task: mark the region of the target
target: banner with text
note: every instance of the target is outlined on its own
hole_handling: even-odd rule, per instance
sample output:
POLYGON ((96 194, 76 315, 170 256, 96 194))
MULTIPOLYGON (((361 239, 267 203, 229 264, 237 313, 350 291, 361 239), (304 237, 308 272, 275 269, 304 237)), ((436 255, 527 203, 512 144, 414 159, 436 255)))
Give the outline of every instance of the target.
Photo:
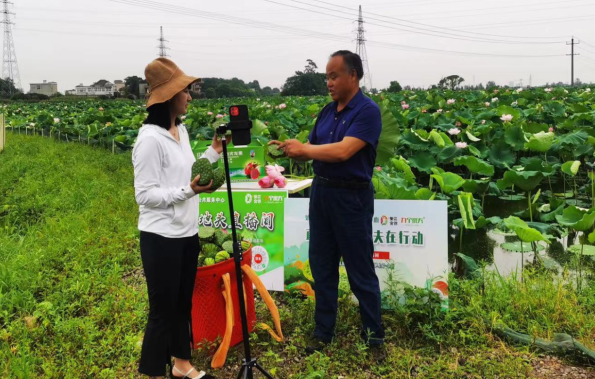
MULTIPOLYGON (((234 218, 238 237, 253 243, 253 259, 252 266, 268 290, 284 291, 283 277, 284 235, 284 203, 287 197, 287 191, 264 192, 252 191, 233 191, 233 201, 235 214, 234 218)), ((199 226, 207 226, 219 229, 225 229, 231 232, 231 219, 229 209, 228 196, 226 192, 217 192, 210 194, 200 194, 199 219, 199 226)))
MULTIPOLYGON (((392 284, 404 283, 436 292, 447 306, 448 292, 447 280, 448 276, 447 205, 446 201, 421 201, 375 200, 375 213, 373 221, 374 261, 384 299, 390 295, 389 289, 392 284)), ((298 290, 307 295, 313 295, 314 281, 311 274, 308 256, 310 231, 308 217, 309 199, 290 199, 285 200, 285 286, 287 290, 298 290)), ((341 278, 340 289, 348 287, 345 269, 341 267, 341 278)))

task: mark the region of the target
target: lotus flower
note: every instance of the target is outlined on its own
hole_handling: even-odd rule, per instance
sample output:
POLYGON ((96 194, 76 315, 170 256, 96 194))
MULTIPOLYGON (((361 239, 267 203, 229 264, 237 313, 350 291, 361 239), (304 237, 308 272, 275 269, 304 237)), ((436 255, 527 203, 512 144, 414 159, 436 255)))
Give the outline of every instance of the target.
POLYGON ((288 106, 284 103, 283 103, 279 105, 279 109, 284 109, 288 106))
POLYGON ((206 114, 209 116, 212 116, 213 114, 214 113, 210 111, 206 114))
POLYGON ((492 98, 491 102, 494 103, 498 101, 499 100, 496 96, 495 98, 492 98))
POLYGON ((110 126, 113 124, 111 122, 107 122, 106 125, 106 127, 110 126))
POLYGON ((280 176, 282 176, 282 172, 284 171, 284 167, 283 167, 276 164, 274 166, 272 165, 267 165, 266 168, 266 174, 273 179, 275 179, 280 176))
POLYGON ((60 119, 58 118, 54 118, 54 123, 59 123, 60 121, 60 119))
POLYGON ((515 92, 520 93, 524 90, 522 88, 518 88, 520 89, 516 89, 518 90, 515 92))
POLYGON ((553 88, 547 88, 546 87, 545 92, 549 93, 553 91, 553 88))
POLYGON ((34 123, 30 123, 31 128, 32 127, 35 127, 36 124, 34 123))
POLYGON ((425 110, 422 110, 422 113, 427 113, 427 110, 423 109, 425 110))
POLYGON ((218 113, 215 117, 218 119, 220 119, 224 117, 223 115, 219 114, 218 113))
POLYGON ((486 120, 483 120, 481 122, 483 126, 486 122, 486 120))
POLYGON ((401 101, 401 105, 406 104, 406 101, 401 101))
POLYGON ((66 105, 64 108, 65 110, 69 108, 67 107, 66 105))
POLYGON ((377 166, 376 169, 376 171, 381 172, 382 170, 383 169, 379 166, 377 166))
POLYGON ((584 91, 588 92, 591 92, 591 88, 588 88, 584 91))
POLYGON ((491 105, 489 102, 485 102, 485 106, 488 107, 491 105))
POLYGON ((268 176, 266 176, 257 182, 261 188, 272 188, 274 184, 274 180, 268 176))
POLYGON ((285 187, 287 184, 287 179, 283 176, 278 176, 275 180, 274 178, 274 183, 277 187, 281 188, 285 188, 285 187))
POLYGON ((500 119, 505 122, 510 122, 513 118, 513 116, 509 114, 503 114, 501 118, 500 119))
POLYGON ((101 107, 100 106, 99 111, 104 111, 104 109, 105 108, 101 107))
POLYGON ((260 98, 257 98, 256 101, 260 101, 260 98))
POLYGON ((549 130, 549 132, 554 132, 554 128, 552 127, 550 127, 549 130))
POLYGON ((456 128, 453 128, 448 131, 448 133, 451 135, 457 135, 461 132, 460 130, 456 128))
POLYGON ((442 109, 438 109, 437 112, 437 113, 441 113, 444 111, 442 109))
POLYGON ((492 92, 494 92, 494 94, 498 94, 499 92, 500 91, 496 89, 492 92))
POLYGON ((467 143, 465 142, 458 142, 454 145, 456 145, 456 147, 462 149, 467 148, 467 143))
POLYGON ((461 122, 457 121, 455 124, 456 127, 461 127, 462 126, 461 122))
POLYGON ((456 100, 454 99, 449 99, 448 101, 447 99, 447 104, 450 105, 455 104, 456 102, 456 100))
POLYGON ((516 101, 512 103, 511 106, 517 106, 518 104, 518 102, 516 101))
POLYGON ((403 110, 409 109, 410 105, 406 104, 403 104, 401 105, 403 110))
POLYGON ((269 104, 267 104, 267 108, 271 108, 271 105, 269 104))

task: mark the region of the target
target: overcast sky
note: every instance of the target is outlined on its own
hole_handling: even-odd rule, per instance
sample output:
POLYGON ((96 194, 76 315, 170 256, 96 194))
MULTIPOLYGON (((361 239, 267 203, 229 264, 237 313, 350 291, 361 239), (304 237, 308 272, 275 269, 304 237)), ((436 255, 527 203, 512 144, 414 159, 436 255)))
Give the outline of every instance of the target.
POLYGON ((163 26, 170 57, 187 73, 199 77, 237 77, 246 81, 258 80, 262 86, 280 87, 295 71, 304 68, 307 59, 313 59, 323 73, 330 53, 340 49, 356 50, 357 6, 362 5, 364 19, 367 54, 373 87, 386 88, 391 80, 398 80, 402 85, 427 86, 437 83, 441 77, 456 74, 463 76, 468 84, 493 81, 507 86, 510 82, 527 84, 531 75, 533 85, 570 80, 570 47, 565 44, 574 35, 581 43, 575 47, 575 77, 595 83, 595 0, 420 0, 249 0, 190 1, 185 0, 14 0, 15 24, 13 33, 22 87, 28 92, 29 84, 45 80, 57 82, 60 93, 82 83, 88 85, 100 79, 112 81, 133 75, 144 76, 144 67, 158 55, 159 26, 163 26))

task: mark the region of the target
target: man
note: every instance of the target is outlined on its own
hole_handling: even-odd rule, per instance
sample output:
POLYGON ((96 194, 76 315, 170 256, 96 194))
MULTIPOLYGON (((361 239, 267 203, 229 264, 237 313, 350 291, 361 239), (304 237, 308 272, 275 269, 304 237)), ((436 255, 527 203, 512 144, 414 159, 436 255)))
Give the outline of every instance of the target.
POLYGON ((374 188, 371 182, 379 138, 382 128, 380 109, 372 100, 364 96, 358 85, 363 76, 362 60, 358 55, 347 51, 338 51, 331 56, 326 68, 327 86, 333 101, 322 110, 309 137, 309 143, 303 144, 296 140, 270 142, 280 145, 289 157, 300 160, 313 160, 313 167, 316 175, 311 192, 309 216, 310 224, 309 258, 315 285, 316 308, 314 337, 306 350, 309 354, 321 349, 333 339, 337 313, 340 258, 343 258, 351 289, 358 299, 363 326, 362 337, 370 346, 379 360, 384 358, 383 347, 384 333, 381 320, 381 301, 379 283, 373 261, 372 223, 374 210, 374 188))

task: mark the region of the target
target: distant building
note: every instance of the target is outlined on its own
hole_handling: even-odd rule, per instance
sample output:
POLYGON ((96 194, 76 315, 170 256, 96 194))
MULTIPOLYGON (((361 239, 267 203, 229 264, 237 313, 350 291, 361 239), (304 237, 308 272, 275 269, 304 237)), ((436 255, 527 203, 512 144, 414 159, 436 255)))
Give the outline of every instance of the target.
POLYGON ((201 94, 201 92, 202 84, 203 84, 202 80, 198 80, 200 81, 194 82, 191 86, 191 91, 199 95, 201 94))
POLYGON ((116 88, 116 92, 118 92, 124 88, 125 86, 125 85, 124 81, 120 80, 116 80, 115 79, 114 84, 116 88))
POLYGON ((147 95, 149 87, 149 84, 147 83, 139 83, 139 94, 141 98, 145 97, 147 95))
POLYGON ((76 90, 74 89, 70 90, 66 90, 65 93, 66 96, 75 96, 76 94, 76 90))
POLYGON ((58 91, 58 86, 56 82, 48 82, 44 79, 43 83, 31 83, 30 85, 30 89, 29 93, 40 94, 49 96, 56 95, 58 91))
POLYGON ((76 95, 79 96, 102 96, 100 95, 109 96, 113 96, 116 91, 116 85, 106 80, 100 80, 90 86, 86 86, 81 83, 80 85, 76 86, 76 95))

